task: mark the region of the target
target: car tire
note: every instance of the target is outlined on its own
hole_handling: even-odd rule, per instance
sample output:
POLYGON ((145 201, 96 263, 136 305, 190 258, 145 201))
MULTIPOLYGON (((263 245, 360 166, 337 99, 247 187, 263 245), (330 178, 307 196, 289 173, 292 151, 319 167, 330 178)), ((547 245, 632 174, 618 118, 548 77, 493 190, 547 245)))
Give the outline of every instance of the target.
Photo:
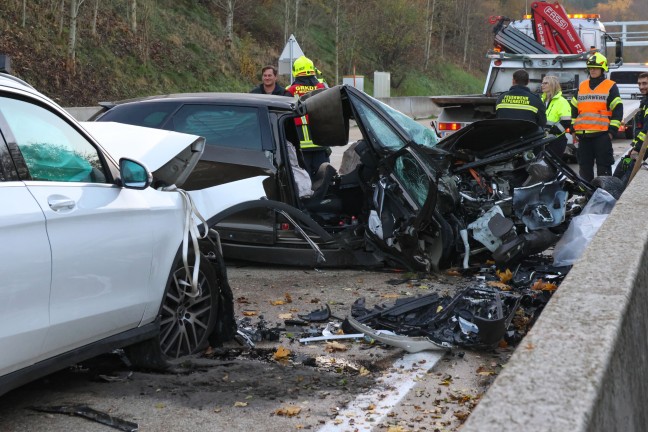
MULTIPOLYGON (((208 340, 215 326, 219 309, 220 289, 217 273, 212 264, 205 256, 201 254, 200 267, 198 275, 198 286, 200 293, 197 297, 192 297, 186 294, 187 276, 180 251, 176 257, 165 288, 164 297, 159 311, 160 331, 156 337, 124 348, 126 354, 134 367, 152 370, 164 370, 169 368, 173 360, 199 352, 208 345, 208 340)), ((190 247, 188 256, 193 258, 193 248, 190 247)), ((189 271, 193 272, 193 266, 189 266, 189 271)))
POLYGON ((596 188, 601 188, 611 194, 614 198, 618 200, 623 192, 625 188, 624 182, 619 178, 612 176, 597 176, 592 180, 591 184, 596 188))

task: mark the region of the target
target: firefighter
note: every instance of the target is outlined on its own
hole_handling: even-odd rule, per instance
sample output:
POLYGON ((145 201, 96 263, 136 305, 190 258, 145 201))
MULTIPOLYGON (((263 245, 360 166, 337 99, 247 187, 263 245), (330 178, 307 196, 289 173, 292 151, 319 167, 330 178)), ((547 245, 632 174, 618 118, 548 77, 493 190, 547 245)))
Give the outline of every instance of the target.
MULTIPOLYGON (((300 142, 300 146, 306 169, 313 178, 321 164, 325 162, 330 162, 329 156, 330 152, 329 148, 316 145, 310 137, 310 131, 308 125, 308 116, 307 115, 295 119, 300 142)), ((285 90, 297 99, 303 95, 317 89, 325 89, 325 85, 319 82, 316 76, 316 69, 312 61, 305 56, 301 56, 294 61, 292 68, 292 74, 295 79, 292 85, 285 90)))
POLYGON ((612 140, 619 128, 623 114, 623 107, 618 88, 612 80, 606 79, 605 74, 608 70, 607 59, 600 53, 596 52, 588 58, 586 64, 590 78, 582 82, 579 86, 578 91, 571 100, 574 132, 579 141, 577 156, 579 164, 579 174, 584 180, 591 181, 594 177, 594 164, 596 164, 597 176, 607 176, 612 175, 612 166, 614 162, 612 140))
POLYGON ((562 156, 567 146, 567 140, 566 131, 571 125, 571 107, 568 101, 562 95, 560 82, 556 76, 547 75, 542 79, 541 84, 542 93, 541 98, 546 105, 546 112, 547 122, 546 129, 548 133, 556 136, 556 139, 547 146, 559 156, 562 156))
MULTIPOLYGON (((632 143, 633 147, 630 154, 632 156, 634 152, 639 152, 645 141, 646 135, 648 132, 648 73, 641 73, 638 78, 638 83, 639 89, 643 97, 640 103, 640 108, 635 119, 636 133, 632 143)), ((648 151, 644 156, 644 161, 648 156, 648 151)))
POLYGON ((521 69, 514 72, 512 81, 512 85, 508 91, 500 95, 496 103, 496 118, 518 119, 531 121, 535 123, 540 127, 545 127, 546 123, 546 109, 540 98, 528 89, 529 77, 528 73, 525 70, 521 69))

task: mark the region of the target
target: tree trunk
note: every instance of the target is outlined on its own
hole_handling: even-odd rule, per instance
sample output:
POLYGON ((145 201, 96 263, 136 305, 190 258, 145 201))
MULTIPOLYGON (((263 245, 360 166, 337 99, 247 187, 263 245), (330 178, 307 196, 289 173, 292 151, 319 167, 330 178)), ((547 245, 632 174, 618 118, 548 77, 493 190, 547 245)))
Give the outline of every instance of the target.
POLYGON ((22 27, 24 28, 26 25, 26 1, 28 0, 23 0, 22 3, 22 27))
POLYGON ((465 20, 464 30, 465 32, 464 38, 463 57, 463 64, 467 63, 468 50, 469 46, 468 41, 469 43, 470 27, 470 17, 472 1, 465 2, 464 10, 466 19, 465 20))
POLYGON ((63 31, 64 20, 65 12, 64 14, 65 6, 65 0, 61 0, 60 2, 59 11, 59 21, 58 36, 61 36, 63 31))
POLYGON ((335 27, 335 81, 332 85, 337 85, 339 82, 339 26, 340 0, 336 0, 336 4, 335 27))
POLYGON ((293 33, 295 36, 296 38, 297 34, 298 18, 299 10, 299 6, 300 0, 295 0, 295 7, 294 22, 293 33))
POLYGON ((425 55, 424 69, 427 70, 429 62, 431 51, 432 38, 433 30, 434 19, 436 0, 432 0, 432 5, 430 11, 430 0, 427 0, 427 10, 426 32, 425 55))
POLYGON ((93 36, 97 36, 97 20, 99 4, 99 0, 95 0, 93 16, 92 25, 92 34, 93 36))
POLYGON ((225 27, 226 35, 226 48, 229 49, 231 48, 233 41, 233 28, 234 16, 235 0, 228 0, 226 6, 226 29, 225 27))
POLYGON ((289 6, 290 2, 290 0, 284 0, 285 11, 284 12, 284 43, 285 45, 288 41, 289 35, 288 37, 288 32, 290 12, 289 6))
POLYGON ((130 7, 130 26, 131 30, 135 35, 137 32, 137 0, 131 0, 130 7))
POLYGON ((75 65, 76 32, 77 28, 77 21, 78 11, 81 4, 84 0, 70 0, 70 17, 69 36, 68 40, 67 61, 66 65, 68 72, 74 73, 75 65))

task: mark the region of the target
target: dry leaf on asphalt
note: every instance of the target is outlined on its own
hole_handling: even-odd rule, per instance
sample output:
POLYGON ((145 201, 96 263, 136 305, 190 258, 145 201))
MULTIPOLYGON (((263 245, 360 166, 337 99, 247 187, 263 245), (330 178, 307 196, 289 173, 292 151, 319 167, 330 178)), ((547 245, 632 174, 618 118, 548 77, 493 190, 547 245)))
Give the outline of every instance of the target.
POLYGON ((503 291, 510 291, 511 289, 511 287, 505 283, 496 281, 490 281, 486 283, 488 284, 486 285, 497 288, 503 291))
POLYGON ((510 281, 513 277, 511 270, 507 268, 506 270, 502 272, 503 271, 497 270, 495 274, 499 277, 501 282, 506 283, 510 281))
POLYGON ((284 314, 279 314, 278 317, 280 319, 292 319, 293 317, 292 313, 282 313, 284 314))
POLYGON ((553 283, 549 282, 545 282, 541 279, 538 279, 534 284, 532 287, 533 290, 550 291, 554 291, 557 289, 557 285, 553 283))
POLYGON ((302 408, 297 406, 291 405, 283 407, 277 409, 275 412, 276 415, 292 417, 300 413, 302 408))
POLYGON ((234 407, 247 407, 248 405, 248 403, 247 402, 243 402, 237 401, 234 403, 234 407))
POLYGON ((242 313, 245 316, 256 316, 258 312, 256 311, 248 310, 242 311, 242 313))
POLYGON ((285 293, 284 295, 285 299, 285 302, 288 303, 292 303, 292 298, 290 294, 289 293, 285 293))
POLYGON ((282 346, 278 346, 277 350, 273 355, 273 359, 276 360, 280 360, 287 359, 291 353, 291 351, 287 349, 282 346))
POLYGON ((285 301, 283 300, 273 300, 269 302, 271 303, 270 304, 274 306, 280 305, 284 305, 285 303, 285 301))
POLYGON ((333 352, 345 351, 347 350, 347 346, 338 342, 327 342, 326 345, 325 350, 330 353, 333 352))

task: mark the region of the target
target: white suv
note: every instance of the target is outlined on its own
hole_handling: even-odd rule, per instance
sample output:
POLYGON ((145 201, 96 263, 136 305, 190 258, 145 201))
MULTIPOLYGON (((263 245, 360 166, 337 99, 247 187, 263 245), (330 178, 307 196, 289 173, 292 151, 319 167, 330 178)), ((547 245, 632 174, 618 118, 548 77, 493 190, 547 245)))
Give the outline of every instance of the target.
MULTIPOLYGON (((183 256, 183 239, 196 227, 186 223, 188 196, 176 190, 201 156, 205 139, 196 136, 111 123, 81 126, 60 107, 22 81, 0 73, 0 196, 5 205, 0 206, 0 295, 0 394, 60 368, 122 346, 137 366, 163 368, 167 359, 197 352, 209 342, 231 337, 235 330, 231 294, 219 249, 207 239, 200 241, 199 252, 189 248, 183 256), (140 162, 122 156, 136 155, 140 162)), ((211 213, 203 214, 206 219, 219 209, 214 204, 233 195, 227 185, 202 192, 201 200, 211 202, 211 213)))

